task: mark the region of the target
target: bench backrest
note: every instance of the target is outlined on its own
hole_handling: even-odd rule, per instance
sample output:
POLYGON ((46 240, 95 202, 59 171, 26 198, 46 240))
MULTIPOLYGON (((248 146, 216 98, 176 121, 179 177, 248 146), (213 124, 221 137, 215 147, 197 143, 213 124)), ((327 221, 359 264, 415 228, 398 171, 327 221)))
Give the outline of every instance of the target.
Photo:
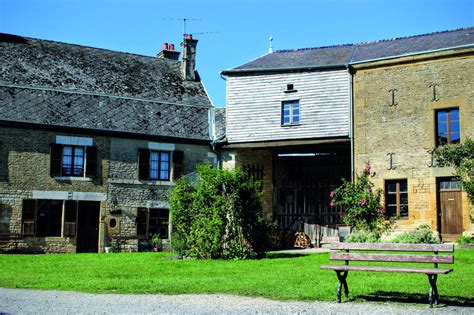
POLYGON ((392 262, 415 263, 433 263, 436 269, 439 263, 446 264, 450 264, 454 263, 454 257, 451 255, 438 255, 439 252, 454 252, 454 244, 406 244, 384 243, 332 243, 330 247, 332 251, 330 255, 331 260, 345 261, 345 264, 348 265, 350 261, 392 262), (431 255, 414 253, 406 254, 374 253, 350 253, 350 251, 367 251, 390 252, 431 252, 431 255), (337 251, 346 251, 344 252, 335 252, 337 251))

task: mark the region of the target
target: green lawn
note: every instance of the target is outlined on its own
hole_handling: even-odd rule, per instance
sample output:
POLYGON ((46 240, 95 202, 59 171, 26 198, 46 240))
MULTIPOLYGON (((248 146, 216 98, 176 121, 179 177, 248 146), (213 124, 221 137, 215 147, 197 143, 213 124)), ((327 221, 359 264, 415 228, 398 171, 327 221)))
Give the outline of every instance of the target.
MULTIPOLYGON (((105 293, 154 293, 173 294, 196 293, 225 293, 249 296, 261 296, 279 300, 334 300, 337 286, 337 279, 334 272, 319 269, 320 265, 328 263, 328 254, 294 255, 270 254, 269 258, 258 260, 236 261, 223 261, 175 260, 162 253, 125 253, 119 254, 4 255, 0 255, 0 287, 68 290, 105 293)), ((407 301, 426 303, 429 286, 426 275, 352 272, 347 276, 352 299, 359 300, 407 301)), ((474 290, 474 250, 457 250, 455 254, 454 273, 439 276, 438 284, 441 301, 450 304, 467 303, 473 306, 474 290)))

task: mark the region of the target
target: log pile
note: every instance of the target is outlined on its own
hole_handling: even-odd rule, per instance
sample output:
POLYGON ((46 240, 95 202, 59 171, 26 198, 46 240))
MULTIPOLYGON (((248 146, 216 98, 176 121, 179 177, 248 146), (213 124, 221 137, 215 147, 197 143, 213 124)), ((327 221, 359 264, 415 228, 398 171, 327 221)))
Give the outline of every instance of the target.
POLYGON ((297 232, 295 235, 296 239, 294 245, 294 247, 299 248, 306 248, 311 246, 311 241, 308 235, 303 232, 297 232))

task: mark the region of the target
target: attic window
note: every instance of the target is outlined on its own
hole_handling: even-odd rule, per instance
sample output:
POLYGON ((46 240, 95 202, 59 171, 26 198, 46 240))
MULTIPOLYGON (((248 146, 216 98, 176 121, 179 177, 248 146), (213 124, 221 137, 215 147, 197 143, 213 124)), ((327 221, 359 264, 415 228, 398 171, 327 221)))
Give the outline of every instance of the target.
POLYGON ((294 89, 294 84, 287 84, 286 90, 283 92, 287 93, 296 92, 298 91, 294 89))

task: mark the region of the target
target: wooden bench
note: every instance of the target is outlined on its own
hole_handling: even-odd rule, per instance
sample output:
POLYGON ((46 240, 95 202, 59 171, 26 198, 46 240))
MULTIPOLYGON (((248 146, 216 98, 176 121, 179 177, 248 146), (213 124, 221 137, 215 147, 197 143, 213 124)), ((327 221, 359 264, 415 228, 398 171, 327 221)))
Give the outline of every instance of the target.
POLYGON ((454 252, 454 244, 399 244, 377 243, 333 243, 329 246, 331 250, 330 259, 336 261, 344 261, 344 265, 323 265, 320 269, 335 270, 339 281, 337 293, 337 300, 341 303, 341 291, 343 287, 347 299, 349 292, 346 280, 349 271, 380 272, 411 273, 426 274, 430 283, 429 298, 430 307, 438 302, 437 276, 441 274, 446 274, 454 270, 451 268, 438 268, 438 264, 454 264, 454 257, 451 255, 437 255, 441 252, 454 252), (349 261, 382 262, 411 263, 433 263, 435 267, 385 266, 372 266, 349 265, 349 261), (349 251, 366 251, 389 252, 431 252, 434 254, 405 253, 401 254, 385 253, 369 253, 365 252, 351 253, 349 251))

